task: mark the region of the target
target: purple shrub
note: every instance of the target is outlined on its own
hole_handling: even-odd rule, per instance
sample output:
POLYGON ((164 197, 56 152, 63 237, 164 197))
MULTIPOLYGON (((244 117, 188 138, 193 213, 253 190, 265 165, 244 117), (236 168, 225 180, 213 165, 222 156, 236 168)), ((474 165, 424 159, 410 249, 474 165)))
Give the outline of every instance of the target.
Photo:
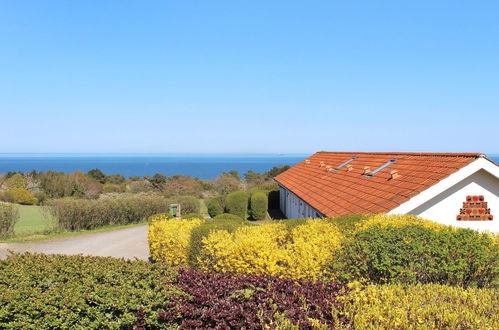
MULTIPOLYGON (((176 285, 188 295, 172 296, 165 312, 159 312, 159 320, 180 324, 183 329, 200 328, 222 329, 231 328, 262 329, 264 325, 271 325, 276 313, 282 314, 294 324, 298 324, 302 328, 307 328, 311 326, 310 317, 324 324, 334 326, 336 321, 332 314, 333 306, 340 311, 342 306, 337 297, 348 293, 348 289, 343 285, 335 283, 311 282, 299 282, 289 279, 284 279, 271 276, 255 276, 251 275, 237 276, 208 272, 204 272, 192 269, 180 270, 176 285)), ((349 323, 345 317, 341 316, 338 320, 342 323, 349 323)))

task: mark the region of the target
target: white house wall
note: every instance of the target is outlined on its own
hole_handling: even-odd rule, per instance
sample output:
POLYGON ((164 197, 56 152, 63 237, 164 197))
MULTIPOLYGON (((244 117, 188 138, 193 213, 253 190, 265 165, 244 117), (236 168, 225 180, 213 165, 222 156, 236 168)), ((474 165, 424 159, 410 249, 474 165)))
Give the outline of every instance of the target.
POLYGON ((408 213, 417 215, 443 224, 474 229, 483 230, 494 232, 499 232, 499 179, 483 170, 479 170, 470 176, 457 183, 453 186, 432 198, 423 204, 407 212, 408 213), (492 221, 488 220, 484 221, 458 221, 456 218, 460 211, 468 195, 483 195, 494 218, 492 221))
POLYGON ((283 187, 280 187, 280 208, 282 212, 288 219, 307 218, 316 218, 321 217, 321 214, 319 213, 313 208, 296 195, 290 191, 283 187))

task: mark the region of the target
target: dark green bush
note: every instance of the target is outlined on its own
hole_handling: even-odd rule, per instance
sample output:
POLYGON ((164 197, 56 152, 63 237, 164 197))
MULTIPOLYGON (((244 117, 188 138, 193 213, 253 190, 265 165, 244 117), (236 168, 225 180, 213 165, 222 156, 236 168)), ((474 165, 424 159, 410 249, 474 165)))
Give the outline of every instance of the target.
POLYGON ((254 220, 263 220, 266 218, 268 207, 268 199, 266 193, 262 191, 256 191, 258 192, 254 192, 251 196, 250 203, 250 210, 251 218, 254 220))
POLYGON ((226 209, 227 213, 233 214, 238 216, 246 220, 247 215, 248 205, 248 194, 242 191, 238 191, 228 194, 226 200, 226 209))
POLYGON ((402 227, 385 227, 373 226, 354 235, 351 239, 346 241, 343 249, 333 270, 347 280, 358 279, 366 279, 372 283, 434 283, 461 286, 471 286, 484 287, 490 285, 499 275, 499 247, 489 235, 468 229, 453 229, 437 230, 415 225, 402 227))
POLYGON ((144 320, 147 328, 167 327, 166 323, 159 323, 157 313, 163 309, 172 294, 178 294, 179 290, 163 284, 170 282, 176 277, 175 273, 158 263, 154 264, 143 261, 127 261, 115 258, 32 254, 12 255, 5 260, 0 260, 0 328, 27 329, 131 329, 136 321, 136 313, 139 308, 144 311, 144 320))
POLYGON ((174 196, 176 197, 172 197, 167 200, 168 205, 171 204, 180 204, 181 206, 181 214, 198 213, 200 212, 200 202, 198 198, 191 196, 174 196))
POLYGON ((8 235, 13 233, 15 224, 19 218, 19 214, 18 209, 16 205, 0 202, 0 236, 8 235))
POLYGON ((218 196, 213 198, 208 202, 207 206, 208 214, 213 218, 220 214, 224 213, 224 200, 223 196, 218 196))
POLYGON ((163 197, 159 196, 132 196, 130 197, 115 197, 103 198, 96 200, 74 199, 61 199, 53 200, 48 202, 49 210, 57 221, 59 229, 69 231, 91 229, 106 225, 135 223, 145 220, 152 215, 159 213, 163 213, 168 211, 168 205, 163 197))
POLYGON ((246 221, 234 215, 230 214, 222 214, 210 220, 206 220, 200 227, 194 228, 191 234, 191 240, 190 245, 191 249, 189 255, 189 264, 193 267, 198 267, 198 260, 202 246, 202 239, 208 236, 212 231, 219 230, 226 230, 230 232, 234 232, 238 228, 242 226, 246 225, 246 221))
POLYGON ((205 216, 199 213, 192 213, 184 215, 183 214, 182 219, 204 219, 205 217, 205 216))

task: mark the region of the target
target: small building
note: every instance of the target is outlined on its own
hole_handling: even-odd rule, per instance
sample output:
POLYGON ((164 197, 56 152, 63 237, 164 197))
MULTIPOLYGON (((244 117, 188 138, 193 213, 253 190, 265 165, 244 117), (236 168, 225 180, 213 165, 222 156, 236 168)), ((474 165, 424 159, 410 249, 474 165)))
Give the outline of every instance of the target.
POLYGON ((287 218, 330 217, 351 214, 372 214, 377 213, 400 214, 412 214, 444 224, 494 232, 499 232, 499 166, 481 153, 417 153, 363 152, 328 152, 320 151, 274 178, 280 187, 280 209, 287 218))

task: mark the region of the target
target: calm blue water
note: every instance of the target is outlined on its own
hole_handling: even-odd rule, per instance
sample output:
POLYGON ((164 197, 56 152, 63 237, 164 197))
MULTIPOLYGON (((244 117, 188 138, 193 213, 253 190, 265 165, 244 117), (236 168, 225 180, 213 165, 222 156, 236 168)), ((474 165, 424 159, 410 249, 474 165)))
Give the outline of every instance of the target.
POLYGON ((94 168, 98 168, 107 174, 121 174, 127 177, 136 176, 152 175, 159 173, 169 176, 179 174, 205 179, 213 179, 221 173, 236 169, 241 175, 250 170, 261 173, 265 172, 275 166, 294 165, 310 155, 235 154, 203 155, 120 154, 109 155, 95 154, 0 154, 0 173, 11 171, 20 171, 25 172, 35 170, 40 171, 55 170, 69 173, 78 170, 85 172, 94 168))
MULTIPOLYGON (((97 154, 0 154, 0 173, 11 171, 20 171, 25 172, 33 170, 42 171, 52 170, 70 173, 79 170, 86 172, 97 167, 107 174, 121 174, 127 177, 134 176, 151 176, 158 172, 168 176, 179 174, 197 177, 201 179, 213 179, 223 172, 236 169, 241 175, 250 170, 261 173, 265 172, 275 166, 294 165, 310 155, 298 155, 240 154, 200 155, 122 154, 107 155, 97 154)), ((499 155, 489 155, 489 158, 499 164, 499 155)))

